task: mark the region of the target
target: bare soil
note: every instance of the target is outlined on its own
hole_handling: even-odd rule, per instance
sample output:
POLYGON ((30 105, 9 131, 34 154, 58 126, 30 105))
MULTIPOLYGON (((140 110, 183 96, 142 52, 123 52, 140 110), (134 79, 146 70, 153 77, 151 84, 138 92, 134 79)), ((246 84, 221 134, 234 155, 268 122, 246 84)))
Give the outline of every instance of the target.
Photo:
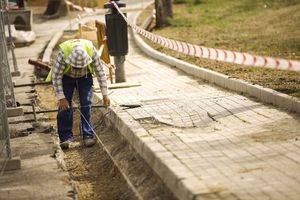
MULTIPOLYGON (((90 148, 84 148, 81 144, 81 136, 79 130, 79 112, 74 112, 74 127, 73 131, 76 142, 69 150, 65 151, 65 163, 70 176, 76 187, 78 194, 78 200, 89 200, 130 199, 136 199, 132 192, 128 187, 125 181, 105 152, 97 145, 90 148)), ((36 88, 39 102, 39 107, 43 109, 53 109, 57 108, 57 102, 54 90, 52 86, 39 86, 36 88)), ((56 113, 48 113, 49 120, 55 128, 56 126, 56 113)), ((95 113, 93 116, 93 122, 98 122, 99 118, 95 113)))
POLYGON ((65 152, 66 155, 64 160, 65 160, 67 168, 71 178, 75 183, 76 188, 78 192, 78 199, 87 200, 91 200, 93 199, 98 200, 121 199, 136 199, 134 195, 127 185, 120 173, 115 167, 113 163, 109 158, 107 154, 97 145, 90 148, 85 148, 79 145, 79 146, 72 148, 65 152))
POLYGON ((269 124, 265 125, 266 131, 259 132, 254 134, 246 135, 246 137, 250 137, 253 141, 263 143, 275 142, 280 141, 296 141, 300 139, 300 134, 299 129, 300 131, 300 126, 298 122, 297 121, 285 120, 280 121, 282 122, 278 122, 281 124, 276 124, 275 128, 273 124, 269 124))

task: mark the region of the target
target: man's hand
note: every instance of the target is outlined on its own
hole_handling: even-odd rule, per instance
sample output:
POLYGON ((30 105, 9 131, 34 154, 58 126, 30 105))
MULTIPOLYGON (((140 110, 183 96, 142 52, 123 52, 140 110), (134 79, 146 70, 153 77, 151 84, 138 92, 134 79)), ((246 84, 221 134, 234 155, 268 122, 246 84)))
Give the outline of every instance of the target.
POLYGON ((108 96, 106 95, 104 95, 103 98, 103 104, 106 108, 110 106, 110 100, 108 96))
POLYGON ((61 110, 65 110, 69 109, 69 103, 65 97, 64 99, 60 99, 59 102, 59 107, 61 110))

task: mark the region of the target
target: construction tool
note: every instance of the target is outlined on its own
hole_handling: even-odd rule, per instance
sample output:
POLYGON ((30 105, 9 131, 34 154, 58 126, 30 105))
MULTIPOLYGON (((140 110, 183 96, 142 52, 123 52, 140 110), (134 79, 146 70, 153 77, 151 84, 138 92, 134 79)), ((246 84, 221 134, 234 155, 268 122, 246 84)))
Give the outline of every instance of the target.
POLYGON ((35 65, 33 66, 37 67, 41 69, 44 69, 48 71, 52 70, 51 69, 51 65, 44 62, 41 61, 43 60, 37 60, 29 59, 28 62, 28 64, 35 65))
MULTIPOLYGON (((57 112, 60 110, 56 109, 46 110, 42 110, 36 111, 34 108, 32 112, 24 112, 24 115, 29 114, 35 114, 33 115, 37 114, 46 113, 57 112)), ((105 106, 101 105, 93 105, 90 107, 95 108, 105 108, 105 106)), ((80 107, 76 107, 78 106, 74 107, 70 107, 75 110, 76 109, 80 109, 80 107)))
POLYGON ((53 83, 51 82, 35 82, 33 83, 19 84, 18 85, 14 84, 14 86, 15 88, 20 87, 37 86, 35 85, 50 85, 53 83))
MULTIPOLYGON (((112 90, 113 89, 121 89, 123 88, 138 87, 142 85, 139 83, 114 83, 116 84, 112 84, 108 86, 108 89, 112 90)), ((20 87, 34 86, 39 85, 50 85, 53 83, 49 82, 33 82, 35 83, 31 83, 19 84, 18 85, 14 84, 14 86, 15 88, 20 87)), ((95 91, 99 90, 101 88, 94 88, 95 91)))
MULTIPOLYGON (((25 112, 24 111, 24 115, 33 114, 35 116, 37 115, 35 114, 49 113, 56 112, 60 111, 58 109, 44 110, 42 110, 36 111, 35 106, 33 106, 33 111, 25 112)), ((118 106, 123 107, 125 107, 125 109, 128 109, 140 107, 142 106, 139 104, 122 104, 118 106)), ((91 108, 105 108, 105 106, 103 105, 92 105, 91 108)), ((74 106, 76 107, 73 107, 71 108, 75 110, 80 109, 80 106, 74 106)))

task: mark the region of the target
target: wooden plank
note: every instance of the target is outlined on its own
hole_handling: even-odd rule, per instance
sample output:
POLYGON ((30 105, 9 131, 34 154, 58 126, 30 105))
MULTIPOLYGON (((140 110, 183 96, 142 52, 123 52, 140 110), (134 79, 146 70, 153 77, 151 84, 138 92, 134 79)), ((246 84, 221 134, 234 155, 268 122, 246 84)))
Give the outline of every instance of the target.
MULTIPOLYGON (((139 83, 131 83, 125 82, 123 83, 115 83, 108 86, 108 89, 120 89, 124 88, 137 87, 141 86, 141 84, 139 83)), ((97 91, 96 92, 100 90, 102 90, 98 87, 93 89, 95 90, 93 91, 97 91)))
POLYGON ((28 62, 28 64, 32 65, 39 68, 44 69, 48 71, 50 71, 52 67, 51 66, 50 64, 46 63, 45 63, 40 60, 29 59, 28 62))
MULTIPOLYGON (((100 51, 101 58, 106 64, 111 65, 110 57, 108 51, 108 47, 106 39, 106 28, 105 24, 101 22, 96 20, 95 25, 97 29, 97 37, 98 45, 100 49, 99 51, 100 51)), ((113 69, 111 68, 109 68, 109 77, 112 84, 113 82, 113 69)))
MULTIPOLYGON (((24 115, 31 114, 35 114, 48 113, 57 112, 60 110, 56 109, 52 109, 50 110, 41 110, 37 111, 33 110, 31 113, 31 111, 27 112, 24 112, 24 115)), ((103 105, 93 105, 90 107, 95 108, 105 108, 105 106, 103 105)), ((72 107, 72 109, 78 109, 81 107, 72 107)))
POLYGON ((152 12, 145 20, 141 26, 141 28, 146 29, 144 30, 149 30, 153 21, 155 18, 155 11, 152 11, 152 12))
POLYGON ((19 107, 15 107, 17 108, 7 108, 7 116, 10 117, 14 117, 21 116, 25 113, 23 113, 23 108, 19 107))
POLYGON ((119 89, 124 88, 137 87, 142 85, 139 83, 131 83, 125 82, 123 83, 118 83, 112 84, 108 86, 108 89, 119 89))
POLYGON ((50 85, 53 83, 51 82, 39 82, 37 83, 28 83, 22 84, 14 85, 15 88, 20 87, 34 86, 39 85, 50 85))
POLYGON ((106 1, 104 0, 98 0, 97 3, 98 7, 103 9, 104 5, 106 1))
POLYGON ((21 169, 21 161, 20 157, 13 157, 13 158, 6 160, 0 160, 0 169, 4 169, 4 171, 8 171, 21 169))
POLYGON ((13 71, 15 72, 11 72, 11 76, 13 77, 17 77, 21 75, 21 72, 19 71, 13 71))
POLYGON ((102 44, 104 45, 102 55, 101 53, 101 58, 104 62, 108 64, 109 62, 110 64, 110 59, 108 51, 108 48, 106 40, 106 28, 105 24, 99 21, 96 21, 95 26, 96 24, 97 31, 97 35, 98 45, 100 48, 102 44))

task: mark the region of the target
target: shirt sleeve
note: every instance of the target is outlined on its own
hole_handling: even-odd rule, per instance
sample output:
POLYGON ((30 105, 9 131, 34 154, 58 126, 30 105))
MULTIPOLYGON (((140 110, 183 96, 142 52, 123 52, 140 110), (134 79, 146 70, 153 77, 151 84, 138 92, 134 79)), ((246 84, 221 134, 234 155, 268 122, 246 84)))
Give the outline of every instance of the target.
POLYGON ((60 51, 58 54, 56 61, 53 68, 52 69, 52 81, 56 94, 58 100, 65 98, 65 96, 63 90, 62 80, 63 74, 65 67, 64 57, 62 52, 60 51))
POLYGON ((108 94, 107 79, 105 72, 102 65, 100 57, 95 47, 94 49, 93 61, 92 63, 94 67, 95 73, 96 76, 99 83, 100 88, 103 96, 108 94))

